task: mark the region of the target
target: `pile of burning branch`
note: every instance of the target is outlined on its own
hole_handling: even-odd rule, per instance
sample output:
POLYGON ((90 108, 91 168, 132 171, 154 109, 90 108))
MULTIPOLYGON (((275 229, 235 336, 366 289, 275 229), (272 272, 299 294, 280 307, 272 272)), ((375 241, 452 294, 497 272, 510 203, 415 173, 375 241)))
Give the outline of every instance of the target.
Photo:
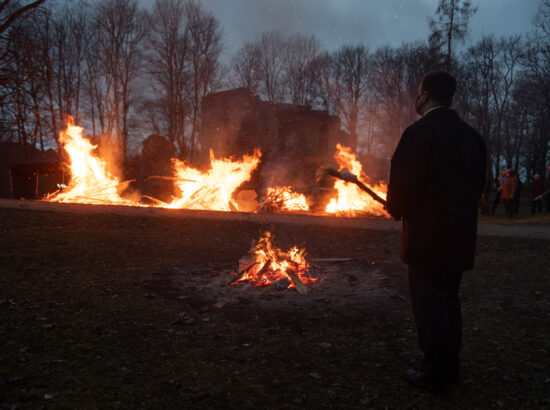
POLYGON ((310 209, 306 195, 291 191, 293 188, 288 186, 284 187, 274 187, 272 186, 267 189, 262 201, 259 204, 258 212, 292 211, 290 212, 301 211, 309 211, 310 209))
POLYGON ((251 180, 253 173, 261 162, 261 153, 258 149, 252 155, 245 155, 241 159, 215 158, 211 151, 210 169, 204 172, 194 168, 179 160, 173 159, 173 176, 153 176, 148 179, 169 181, 175 185, 174 194, 165 201, 128 189, 131 181, 121 181, 108 171, 110 165, 96 153, 96 147, 83 134, 83 129, 73 124, 70 118, 66 131, 61 132, 60 139, 69 158, 71 173, 71 181, 69 186, 47 198, 48 201, 135 206, 151 206, 169 208, 226 211, 281 212, 315 212, 327 214, 346 216, 367 215, 388 216, 383 207, 386 187, 379 185, 372 186, 368 184, 369 180, 355 154, 348 148, 338 144, 334 157, 340 169, 326 168, 325 176, 335 177, 334 188, 329 189, 336 194, 329 202, 318 208, 314 199, 310 208, 311 195, 295 192, 291 186, 272 186, 267 189, 263 197, 253 206, 242 207, 236 199, 237 194, 244 183, 251 180))
POLYGON ((305 260, 305 248, 299 249, 296 245, 287 252, 273 246, 272 241, 272 236, 270 232, 265 232, 264 236, 259 240, 256 246, 252 247, 248 254, 241 258, 239 262, 239 267, 235 273, 235 277, 231 280, 230 284, 234 285, 242 283, 247 283, 254 286, 267 286, 272 285, 279 289, 295 288, 299 293, 304 294, 308 293, 308 286, 319 280, 318 277, 311 276, 313 267, 305 260))

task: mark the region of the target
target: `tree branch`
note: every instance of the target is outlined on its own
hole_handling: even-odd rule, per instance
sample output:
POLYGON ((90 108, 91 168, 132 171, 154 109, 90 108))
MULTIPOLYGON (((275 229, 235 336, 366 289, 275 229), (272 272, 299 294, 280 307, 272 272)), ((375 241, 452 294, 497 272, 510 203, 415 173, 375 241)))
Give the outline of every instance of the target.
MULTIPOLYGON (((0 25, 0 36, 4 33, 14 21, 20 17, 26 12, 39 6, 47 0, 38 0, 18 9, 10 16, 8 18, 5 22, 0 25)), ((7 2, 3 2, 5 3, 1 5, 3 5, 7 2)))

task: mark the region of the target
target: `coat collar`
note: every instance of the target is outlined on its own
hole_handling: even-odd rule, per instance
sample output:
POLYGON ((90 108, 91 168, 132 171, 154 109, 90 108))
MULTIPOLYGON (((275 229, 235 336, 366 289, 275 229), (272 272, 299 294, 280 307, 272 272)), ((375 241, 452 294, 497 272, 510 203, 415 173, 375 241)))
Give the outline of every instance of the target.
POLYGON ((443 106, 431 111, 425 115, 422 119, 430 118, 443 117, 460 118, 459 117, 455 110, 445 106, 443 106))

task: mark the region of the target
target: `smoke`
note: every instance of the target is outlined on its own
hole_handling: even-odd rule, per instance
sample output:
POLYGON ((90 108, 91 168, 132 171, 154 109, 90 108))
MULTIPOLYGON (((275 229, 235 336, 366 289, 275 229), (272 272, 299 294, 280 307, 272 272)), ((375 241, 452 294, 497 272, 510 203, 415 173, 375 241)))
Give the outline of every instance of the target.
POLYGON ((120 180, 123 179, 123 155, 122 144, 119 138, 114 138, 108 134, 104 134, 99 137, 99 141, 97 143, 98 147, 96 150, 97 156, 103 160, 106 164, 106 171, 120 180))

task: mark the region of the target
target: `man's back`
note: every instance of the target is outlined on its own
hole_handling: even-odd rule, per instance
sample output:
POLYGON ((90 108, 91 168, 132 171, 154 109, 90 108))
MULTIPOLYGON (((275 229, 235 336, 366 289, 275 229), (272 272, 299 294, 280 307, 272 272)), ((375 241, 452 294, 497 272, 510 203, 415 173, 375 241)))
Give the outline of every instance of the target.
POLYGON ((463 272, 473 267, 477 229, 477 208, 486 177, 486 145, 478 133, 459 118, 453 110, 449 109, 457 86, 455 77, 441 70, 425 74, 419 87, 415 105, 416 112, 423 117, 405 130, 392 158, 387 200, 387 209, 395 219, 403 219, 402 248, 402 259, 408 266, 407 272, 412 307, 423 357, 421 371, 410 369, 407 373, 407 379, 412 385, 443 393, 449 383, 457 383, 460 379, 460 353, 462 342, 462 318, 458 292, 463 272))
POLYGON ((464 271, 472 268, 475 249, 475 240, 477 229, 477 209, 479 198, 482 192, 486 168, 486 149, 484 141, 476 131, 458 117, 456 113, 446 107, 441 107, 432 111, 409 127, 405 132, 392 159, 392 172, 388 197, 389 208, 392 214, 403 217, 404 225, 402 256, 404 262, 418 268, 430 270, 447 270, 464 271))

